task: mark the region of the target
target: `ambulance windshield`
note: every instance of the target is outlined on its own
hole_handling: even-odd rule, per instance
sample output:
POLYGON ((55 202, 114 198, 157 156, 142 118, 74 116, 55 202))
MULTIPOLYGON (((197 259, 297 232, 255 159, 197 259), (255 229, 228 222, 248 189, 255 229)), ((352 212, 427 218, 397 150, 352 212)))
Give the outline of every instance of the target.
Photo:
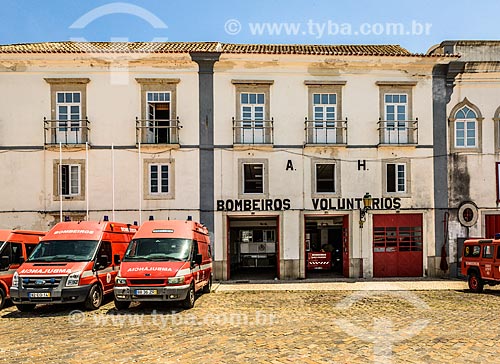
POLYGON ((41 241, 34 250, 28 261, 29 262, 83 262, 92 260, 94 256, 99 242, 92 240, 58 240, 54 241, 41 241))
POLYGON ((190 254, 192 247, 192 239, 166 238, 143 238, 133 240, 126 251, 123 261, 185 261, 189 259, 190 254))

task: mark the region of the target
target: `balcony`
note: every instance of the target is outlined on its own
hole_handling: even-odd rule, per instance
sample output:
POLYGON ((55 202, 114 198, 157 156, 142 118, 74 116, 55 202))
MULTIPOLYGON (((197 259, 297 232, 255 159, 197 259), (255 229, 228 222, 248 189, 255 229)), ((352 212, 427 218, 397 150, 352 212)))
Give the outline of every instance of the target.
POLYGON ((233 143, 239 145, 243 144, 254 145, 271 145, 274 143, 273 136, 273 119, 269 120, 237 120, 233 118, 233 143))
POLYGON ((169 144, 179 144, 179 131, 182 127, 180 124, 179 118, 173 119, 140 119, 136 118, 136 144, 162 145, 169 144))
POLYGON ((379 120, 378 124, 379 138, 379 145, 414 145, 418 144, 418 117, 414 120, 396 121, 379 120))
POLYGON ((347 120, 307 120, 307 117, 305 121, 306 145, 347 145, 347 120))
POLYGON ((51 120, 44 118, 44 135, 45 145, 55 145, 59 144, 70 145, 80 145, 89 142, 89 133, 90 131, 88 118, 77 120, 51 120))

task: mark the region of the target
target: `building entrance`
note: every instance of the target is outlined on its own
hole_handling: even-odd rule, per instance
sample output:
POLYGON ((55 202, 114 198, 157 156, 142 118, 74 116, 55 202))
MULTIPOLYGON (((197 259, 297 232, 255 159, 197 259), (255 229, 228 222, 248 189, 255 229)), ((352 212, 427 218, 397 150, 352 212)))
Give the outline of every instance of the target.
POLYGON ((348 245, 347 226, 348 220, 347 216, 305 216, 305 250, 306 278, 330 278, 348 276, 349 252, 348 245))
POLYGON ((272 217, 271 218, 263 217, 259 218, 255 217, 240 217, 236 218, 229 218, 228 250, 229 270, 229 280, 271 280, 279 277, 279 254, 278 231, 278 217, 272 217))

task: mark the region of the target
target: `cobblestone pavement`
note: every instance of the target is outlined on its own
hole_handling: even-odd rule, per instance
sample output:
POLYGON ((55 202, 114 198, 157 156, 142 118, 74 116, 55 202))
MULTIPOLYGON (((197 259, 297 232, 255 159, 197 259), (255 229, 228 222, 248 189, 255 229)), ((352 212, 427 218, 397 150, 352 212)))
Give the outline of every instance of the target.
POLYGON ((484 294, 472 294, 465 290, 360 290, 356 291, 318 290, 283 290, 267 291, 223 290, 219 288, 214 292, 198 297, 194 309, 184 310, 174 306, 133 305, 129 311, 115 311, 112 301, 108 300, 98 311, 81 313, 76 306, 38 306, 33 313, 20 313, 12 306, 0 311, 0 363, 143 363, 268 363, 272 364, 303 363, 500 363, 500 290, 487 289, 484 294))

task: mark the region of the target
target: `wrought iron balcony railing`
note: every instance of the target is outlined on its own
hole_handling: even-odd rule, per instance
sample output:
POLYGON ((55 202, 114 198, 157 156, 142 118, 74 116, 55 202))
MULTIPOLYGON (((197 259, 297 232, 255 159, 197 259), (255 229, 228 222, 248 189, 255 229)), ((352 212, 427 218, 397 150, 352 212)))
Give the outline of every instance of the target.
POLYGON ((89 142, 90 126, 89 128, 90 123, 88 118, 75 120, 51 120, 44 117, 44 139, 46 145, 61 144, 71 145, 74 144, 84 144, 89 142))
POLYGON ((418 144, 418 117, 414 120, 395 121, 379 120, 378 122, 379 140, 379 144, 386 145, 411 145, 418 144))
POLYGON ((271 145, 274 143, 273 132, 273 119, 269 120, 237 120, 233 118, 233 143, 236 144, 271 145))
POLYGON ((344 120, 307 120, 306 117, 305 122, 306 144, 335 145, 343 145, 347 144, 347 118, 344 120))
POLYGON ((179 118, 173 119, 142 119, 136 118, 136 144, 179 144, 179 131, 182 127, 180 124, 179 118))

